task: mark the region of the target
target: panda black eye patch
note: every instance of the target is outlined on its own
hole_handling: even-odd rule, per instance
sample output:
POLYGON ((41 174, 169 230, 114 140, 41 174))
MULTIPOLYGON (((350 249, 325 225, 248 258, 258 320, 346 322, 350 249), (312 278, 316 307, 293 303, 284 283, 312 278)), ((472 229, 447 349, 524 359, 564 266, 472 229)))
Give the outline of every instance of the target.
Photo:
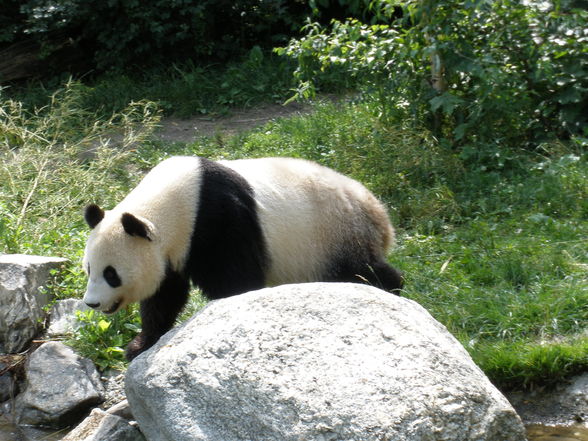
POLYGON ((122 283, 120 278, 118 275, 116 270, 111 266, 108 266, 104 269, 103 274, 104 278, 109 285, 114 288, 119 287, 122 283))

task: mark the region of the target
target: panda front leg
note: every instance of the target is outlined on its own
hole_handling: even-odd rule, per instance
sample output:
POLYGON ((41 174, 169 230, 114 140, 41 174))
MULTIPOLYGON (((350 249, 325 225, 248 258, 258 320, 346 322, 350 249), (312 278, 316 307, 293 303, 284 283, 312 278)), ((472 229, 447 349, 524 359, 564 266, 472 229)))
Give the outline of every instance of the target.
POLYGON ((168 270, 165 278, 158 290, 154 295, 142 301, 140 305, 140 311, 142 323, 142 331, 127 345, 126 358, 130 361, 156 343, 160 337, 172 328, 177 317, 187 302, 190 287, 188 279, 177 272, 168 270))

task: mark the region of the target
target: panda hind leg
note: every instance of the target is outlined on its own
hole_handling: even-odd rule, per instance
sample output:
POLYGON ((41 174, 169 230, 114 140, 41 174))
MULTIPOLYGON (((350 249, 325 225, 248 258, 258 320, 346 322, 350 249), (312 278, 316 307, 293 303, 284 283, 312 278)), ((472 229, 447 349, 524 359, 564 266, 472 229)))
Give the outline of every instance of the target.
POLYGON ((128 344, 126 352, 126 358, 130 361, 156 343, 160 337, 172 328, 177 317, 187 302, 190 287, 188 279, 179 273, 168 269, 166 276, 157 292, 152 296, 142 301, 140 305, 140 312, 142 323, 142 331, 128 344))
POLYGON ((362 283, 379 288, 397 295, 399 295, 404 283, 402 274, 397 270, 381 259, 375 259, 370 262, 362 264, 354 263, 339 265, 330 281, 342 282, 362 283))
POLYGON ((399 295, 404 285, 404 280, 402 274, 396 269, 383 261, 377 261, 368 266, 367 274, 366 278, 369 284, 376 286, 394 294, 399 295))

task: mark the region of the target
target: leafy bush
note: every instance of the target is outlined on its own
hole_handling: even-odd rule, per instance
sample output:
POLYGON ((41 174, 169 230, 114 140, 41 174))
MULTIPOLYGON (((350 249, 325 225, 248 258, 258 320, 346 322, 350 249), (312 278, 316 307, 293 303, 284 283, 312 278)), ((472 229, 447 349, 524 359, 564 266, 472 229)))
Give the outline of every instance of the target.
MULTIPOLYGON (((257 1, 199 0, 183 0, 140 2, 136 0, 110 0, 105 2, 76 0, 4 0, 0 9, 0 48, 11 43, 24 43, 25 48, 41 47, 40 56, 52 69, 48 73, 53 75, 78 73, 83 70, 97 68, 102 71, 114 68, 144 67, 159 64, 166 66, 173 62, 227 60, 257 45, 267 48, 286 43, 292 36, 297 35, 307 16, 314 15, 320 20, 326 22, 332 18, 364 17, 370 14, 370 0, 261 0, 257 1), (74 67, 77 72, 63 71, 74 67)), ((43 74, 36 66, 35 75, 43 74)))
POLYGON ((367 25, 357 20, 334 21, 329 29, 315 22, 305 26, 306 37, 290 42, 289 46, 277 51, 297 60, 298 95, 307 96, 313 93, 317 82, 325 72, 356 79, 366 84, 367 95, 375 97, 381 117, 398 121, 407 118, 432 129, 436 136, 448 139, 453 146, 482 148, 490 145, 523 147, 536 145, 547 138, 578 136, 587 136, 588 118, 588 12, 558 1, 549 6, 505 0, 493 1, 448 0, 443 2, 381 0, 373 2, 380 17, 389 19, 390 24, 367 25), (398 7, 404 11, 398 18, 398 7))
MULTIPOLYGON (((146 3, 134 0, 85 1, 81 0, 27 0, 19 4, 9 0, 9 7, 0 11, 0 23, 9 21, 10 25, 0 35, 0 41, 21 40, 25 37, 41 42, 51 42, 56 35, 68 38, 75 43, 77 52, 85 54, 86 62, 101 69, 158 62, 167 64, 171 61, 191 59, 226 59, 256 44, 274 45, 283 42, 299 28, 309 10, 305 0, 263 0, 259 2, 218 0, 157 0, 146 3)), ((43 54, 48 55, 60 48, 45 44, 43 54)))
MULTIPOLYGON (((79 311, 76 314, 80 327, 66 342, 81 355, 90 359, 102 370, 111 369, 123 370, 128 363, 124 355, 126 346, 141 330, 141 322, 137 306, 133 305, 112 315, 107 315, 93 310, 79 311)), ((180 323, 188 319, 203 307, 207 301, 199 291, 193 291, 178 321, 180 323)))
POLYGON ((134 308, 123 310, 112 316, 107 316, 93 310, 76 312, 77 318, 80 323, 80 327, 76 332, 66 343, 74 348, 81 356, 89 358, 102 370, 110 368, 122 370, 126 366, 125 347, 140 330, 140 319, 134 308))
POLYGON ((21 4, 21 0, 3 0, 2 5, 2 10, 0 13, 0 44, 12 41, 14 37, 23 31, 25 21, 25 17, 20 8, 21 4))

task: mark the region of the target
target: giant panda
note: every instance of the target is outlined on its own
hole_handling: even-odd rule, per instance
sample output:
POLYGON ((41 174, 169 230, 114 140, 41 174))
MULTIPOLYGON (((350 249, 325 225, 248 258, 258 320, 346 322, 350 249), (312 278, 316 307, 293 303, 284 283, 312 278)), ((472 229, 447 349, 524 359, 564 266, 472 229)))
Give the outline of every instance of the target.
POLYGON ((394 232, 384 207, 363 185, 328 168, 306 160, 289 158, 265 158, 215 162, 201 157, 172 157, 161 162, 112 210, 106 211, 93 203, 86 207, 84 217, 91 230, 86 243, 83 265, 88 277, 88 287, 83 299, 88 306, 112 314, 133 302, 139 302, 143 329, 128 345, 126 356, 130 360, 153 345, 173 324, 187 300, 191 280, 210 299, 217 299, 269 286, 316 281, 335 281, 368 283, 397 294, 404 284, 401 274, 386 263, 386 254, 394 239, 394 232))

